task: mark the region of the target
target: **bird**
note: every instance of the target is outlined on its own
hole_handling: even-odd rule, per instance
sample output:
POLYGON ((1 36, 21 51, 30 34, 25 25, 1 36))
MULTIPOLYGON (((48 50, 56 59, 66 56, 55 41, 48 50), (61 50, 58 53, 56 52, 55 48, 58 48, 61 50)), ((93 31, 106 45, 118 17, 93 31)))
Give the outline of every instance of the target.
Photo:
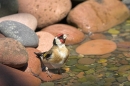
POLYGON ((59 34, 55 37, 54 37, 53 41, 53 45, 51 49, 49 51, 43 52, 37 52, 39 53, 34 52, 36 55, 40 60, 42 65, 42 68, 44 71, 45 69, 47 73, 50 78, 51 78, 51 75, 48 69, 59 69, 60 71, 60 69, 67 60, 69 56, 69 51, 66 46, 65 43, 66 39, 68 35, 66 34, 59 34))

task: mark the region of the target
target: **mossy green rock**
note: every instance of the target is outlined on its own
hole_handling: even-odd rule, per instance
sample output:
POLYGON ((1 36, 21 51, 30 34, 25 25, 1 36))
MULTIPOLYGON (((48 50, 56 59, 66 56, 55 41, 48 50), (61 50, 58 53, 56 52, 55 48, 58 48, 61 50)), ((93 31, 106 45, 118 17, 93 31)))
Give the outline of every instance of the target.
POLYGON ((68 59, 68 61, 66 63, 67 66, 71 66, 77 63, 77 59, 68 59))
POLYGON ((76 66, 78 69, 85 70, 89 70, 89 67, 82 64, 76 64, 76 66))
POLYGON ((78 81, 81 82, 86 82, 87 81, 86 77, 82 77, 84 78, 79 78, 78 81))

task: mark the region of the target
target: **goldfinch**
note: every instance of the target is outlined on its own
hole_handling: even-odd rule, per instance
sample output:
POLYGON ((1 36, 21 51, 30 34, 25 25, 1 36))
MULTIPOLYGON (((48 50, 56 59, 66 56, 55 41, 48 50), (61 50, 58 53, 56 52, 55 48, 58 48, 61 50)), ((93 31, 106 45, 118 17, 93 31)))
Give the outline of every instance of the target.
POLYGON ((40 58, 42 64, 42 68, 46 70, 50 78, 51 76, 48 70, 49 69, 60 69, 62 66, 66 61, 69 55, 69 52, 66 46, 65 47, 65 43, 67 36, 66 34, 59 34, 59 35, 55 37, 53 41, 53 45, 51 49, 50 50, 46 52, 39 53, 33 52, 38 56, 36 57, 40 58))

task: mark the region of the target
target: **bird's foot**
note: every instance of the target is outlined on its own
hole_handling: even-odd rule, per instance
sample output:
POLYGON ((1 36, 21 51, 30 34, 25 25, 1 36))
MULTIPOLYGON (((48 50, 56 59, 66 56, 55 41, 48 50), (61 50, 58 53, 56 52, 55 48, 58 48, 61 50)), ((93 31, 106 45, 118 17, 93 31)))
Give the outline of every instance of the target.
POLYGON ((48 67, 45 67, 45 70, 49 77, 52 78, 52 74, 49 72, 48 67))

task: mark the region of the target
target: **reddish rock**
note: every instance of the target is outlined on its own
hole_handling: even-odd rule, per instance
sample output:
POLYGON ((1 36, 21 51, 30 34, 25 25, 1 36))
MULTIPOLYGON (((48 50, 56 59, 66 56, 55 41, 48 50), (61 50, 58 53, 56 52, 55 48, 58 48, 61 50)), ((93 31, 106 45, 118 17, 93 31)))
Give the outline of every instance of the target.
POLYGON ((126 42, 121 42, 117 43, 117 47, 126 48, 130 48, 130 42, 128 42, 124 41, 126 42))
POLYGON ((4 35, 0 33, 0 38, 5 38, 5 36, 4 35))
POLYGON ((125 4, 124 5, 121 1, 117 0, 88 0, 78 5, 73 9, 69 12, 67 19, 68 23, 75 25, 83 30, 83 32, 87 33, 90 32, 101 32, 107 30, 112 27, 123 22, 130 16, 130 12, 128 8, 127 8, 125 4))
POLYGON ((63 76, 59 74, 55 74, 51 73, 52 75, 51 79, 46 72, 41 72, 39 76, 43 81, 51 81, 59 79, 61 79, 63 76))
POLYGON ((27 52, 28 52, 29 58, 28 64, 26 69, 25 72, 32 74, 33 73, 37 75, 39 75, 42 71, 40 59, 36 57, 37 56, 33 53, 36 52, 40 52, 40 51, 34 48, 26 48, 27 52))
POLYGON ((35 30, 37 26, 37 22, 36 18, 32 15, 27 13, 17 13, 19 14, 15 14, 3 17, 0 18, 0 22, 7 20, 15 21, 23 24, 27 26, 33 30, 35 30), (30 21, 31 21, 31 22, 30 23, 30 21))
POLYGON ((0 63, 2 63, 12 67, 18 68, 23 66, 27 64, 26 63, 28 62, 28 55, 24 46, 19 42, 11 38, 0 38, 0 63))
POLYGON ((94 39, 92 40, 99 39, 106 39, 106 36, 101 33, 92 33, 94 34, 90 35, 90 39, 94 39))
POLYGON ((53 35, 49 33, 44 31, 39 31, 41 32, 36 32, 37 36, 38 34, 39 39, 39 43, 37 49, 41 51, 42 52, 49 51, 53 45, 54 36, 53 35))
POLYGON ((56 24, 52 25, 42 29, 42 31, 45 31, 50 33, 54 35, 54 36, 58 36, 56 35, 61 33, 65 34, 68 34, 68 36, 66 40, 66 43, 67 45, 72 44, 76 44, 82 42, 85 38, 85 36, 81 31, 74 27, 69 25, 63 24, 56 24))
POLYGON ((13 68, 0 64, 0 86, 40 86, 41 81, 39 81, 41 80, 31 75, 26 73, 19 70, 17 70, 13 68))
POLYGON ((38 22, 38 27, 44 27, 60 21, 62 19, 67 15, 71 8, 71 0, 47 0, 49 1, 45 0, 18 0, 19 8, 19 12, 29 13, 33 15, 37 18, 38 22))
POLYGON ((96 39, 98 40, 94 40, 88 41, 82 44, 76 48, 76 52, 80 54, 89 55, 101 55, 109 53, 113 51, 117 48, 116 43, 113 42, 113 41, 102 39, 96 39))

